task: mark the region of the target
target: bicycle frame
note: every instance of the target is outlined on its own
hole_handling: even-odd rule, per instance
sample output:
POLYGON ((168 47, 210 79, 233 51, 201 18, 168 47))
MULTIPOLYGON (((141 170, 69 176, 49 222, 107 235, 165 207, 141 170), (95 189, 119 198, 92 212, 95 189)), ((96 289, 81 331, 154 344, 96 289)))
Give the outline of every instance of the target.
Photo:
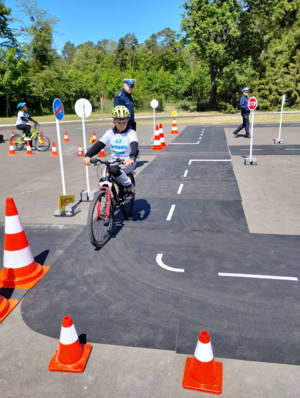
MULTIPOLYGON (((38 130, 36 126, 37 126, 36 124, 34 130, 29 133, 29 138, 30 138, 32 142, 36 134, 39 134, 38 137, 38 138, 41 144, 42 143, 44 142, 43 137, 41 137, 38 130)), ((23 140, 26 136, 26 135, 24 132, 23 135, 17 139, 14 140, 15 143, 24 143, 23 140)))

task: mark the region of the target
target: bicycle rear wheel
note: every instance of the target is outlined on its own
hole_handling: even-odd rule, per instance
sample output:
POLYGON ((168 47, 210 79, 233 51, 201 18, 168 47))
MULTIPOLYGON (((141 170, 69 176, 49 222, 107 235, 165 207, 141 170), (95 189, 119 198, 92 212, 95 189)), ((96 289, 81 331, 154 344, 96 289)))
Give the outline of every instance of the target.
POLYGON ((17 140, 22 136, 18 134, 14 134, 11 138, 10 140, 12 141, 13 146, 16 151, 21 151, 23 148, 25 144, 25 142, 21 140, 19 141, 21 142, 16 142, 16 140, 17 140))
POLYGON ((50 145, 50 140, 44 135, 41 136, 38 132, 34 138, 34 145, 37 150, 42 151, 46 151, 49 149, 50 145), (43 137, 43 142, 40 141, 40 137, 42 139, 43 137))
POLYGON ((129 200, 128 198, 124 200, 122 205, 120 205, 121 211, 125 218, 127 218, 131 216, 134 204, 135 196, 135 181, 134 177, 132 173, 128 174, 129 179, 130 178, 133 185, 133 195, 129 200))
POLYGON ((113 202, 110 203, 109 215, 107 216, 106 208, 108 201, 108 195, 106 190, 103 189, 96 193, 91 203, 88 214, 87 223, 88 236, 91 244, 98 248, 102 248, 112 236, 114 209, 113 202))

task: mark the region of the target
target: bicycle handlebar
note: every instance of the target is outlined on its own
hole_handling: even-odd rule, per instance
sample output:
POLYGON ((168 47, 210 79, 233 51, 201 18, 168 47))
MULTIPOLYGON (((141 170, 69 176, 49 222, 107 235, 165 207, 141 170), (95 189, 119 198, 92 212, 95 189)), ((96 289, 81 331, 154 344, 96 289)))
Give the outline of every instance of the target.
POLYGON ((117 158, 117 160, 113 162, 107 161, 103 161, 99 159, 92 158, 90 161, 92 165, 93 164, 95 166, 98 164, 96 163, 104 164, 108 166, 110 166, 116 163, 121 164, 123 164, 124 160, 119 158, 117 158))

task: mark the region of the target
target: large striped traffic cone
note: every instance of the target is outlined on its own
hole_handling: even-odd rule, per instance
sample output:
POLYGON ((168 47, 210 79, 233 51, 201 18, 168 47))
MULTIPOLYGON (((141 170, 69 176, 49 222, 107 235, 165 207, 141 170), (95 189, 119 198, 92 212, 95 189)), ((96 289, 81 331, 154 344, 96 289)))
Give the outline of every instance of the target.
POLYGON ((166 147, 168 145, 166 145, 164 136, 162 124, 161 123, 159 129, 160 137, 161 145, 162 147, 166 147))
POLYGON ((177 129, 176 117, 173 117, 173 122, 172 127, 171 134, 179 134, 179 131, 177 129))
POLYGON ((84 157, 84 154, 81 146, 80 144, 78 152, 77 157, 84 157))
POLYGON ((8 155, 10 156, 17 155, 14 149, 12 142, 12 139, 10 142, 10 150, 8 155))
POLYGON ((98 156, 96 157, 107 157, 107 156, 104 151, 105 150, 101 150, 98 156))
POLYGON ((45 274, 51 268, 48 266, 42 266, 34 261, 32 252, 25 233, 16 207, 13 198, 6 198, 5 230, 4 243, 4 253, 3 268, 0 272, 0 287, 11 288, 17 288, 28 289, 35 285, 45 274))
POLYGON ((48 370, 52 371, 71 372, 75 372, 79 373, 83 372, 92 348, 91 344, 80 344, 76 330, 72 320, 71 316, 65 316, 62 322, 62 326, 60 336, 60 340, 59 345, 53 357, 52 358, 48 367, 48 370))
POLYGON ((32 153, 31 145, 30 144, 28 140, 27 143, 27 150, 25 155, 23 156, 31 156, 36 155, 32 153))
POLYGON ((57 151, 55 142, 53 140, 52 147, 52 154, 51 152, 50 156, 54 156, 55 157, 59 156, 57 151))
POLYGON ((65 131, 64 141, 62 142, 67 143, 71 142, 69 141, 67 132, 65 131))
POLYGON ((215 362, 209 334, 207 331, 201 331, 196 347, 193 358, 187 358, 185 366, 182 384, 184 388, 189 389, 211 393, 218 394, 222 394, 223 364, 220 362, 215 362))
POLYGON ((18 303, 18 301, 19 300, 9 299, 4 298, 6 297, 0 296, 0 323, 4 320, 9 313, 15 308, 18 303))
POLYGON ((159 131, 158 126, 156 126, 156 130, 155 135, 153 146, 151 149, 152 150, 162 150, 164 149, 162 145, 161 144, 159 131))

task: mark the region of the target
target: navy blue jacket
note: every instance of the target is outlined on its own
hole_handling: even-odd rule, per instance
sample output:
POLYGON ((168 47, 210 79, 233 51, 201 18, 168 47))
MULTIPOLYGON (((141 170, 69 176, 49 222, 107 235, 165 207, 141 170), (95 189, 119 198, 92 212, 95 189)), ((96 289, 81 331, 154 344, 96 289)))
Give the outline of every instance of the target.
POLYGON ((247 96, 243 95, 242 96, 240 99, 240 105, 241 111, 241 115, 249 114, 250 112, 249 108, 248 107, 248 102, 249 100, 247 96))
POLYGON ((128 108, 129 111, 131 115, 129 119, 128 127, 129 126, 131 126, 134 121, 134 107, 133 100, 131 94, 128 94, 124 88, 123 88, 121 92, 117 93, 114 99, 114 107, 121 105, 123 105, 128 108))

